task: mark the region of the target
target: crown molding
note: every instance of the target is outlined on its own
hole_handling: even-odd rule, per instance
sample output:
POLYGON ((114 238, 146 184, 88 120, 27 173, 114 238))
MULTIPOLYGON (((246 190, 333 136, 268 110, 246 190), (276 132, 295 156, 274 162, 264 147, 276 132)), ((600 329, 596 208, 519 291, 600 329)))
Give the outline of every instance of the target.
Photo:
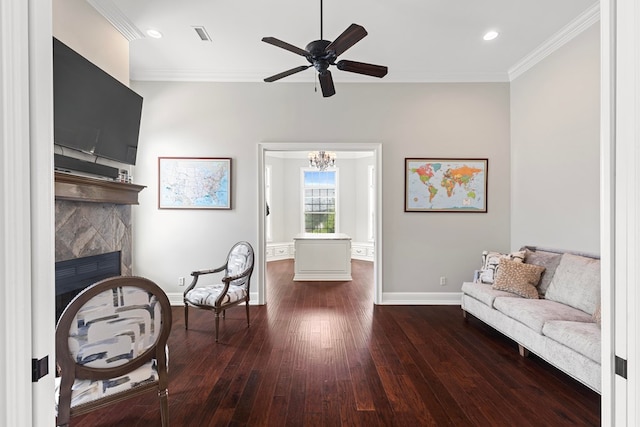
POLYGON ((86 0, 93 8, 112 24, 114 28, 120 32, 129 42, 138 39, 144 38, 144 34, 133 24, 111 0, 86 0))
MULTIPOLYGON (((481 82, 509 82, 509 77, 506 72, 484 73, 435 73, 413 72, 391 72, 382 79, 374 79, 346 73, 333 73, 334 80, 337 84, 344 83, 456 83, 481 82)), ((202 82, 263 82, 264 77, 269 75, 269 71, 259 72, 252 72, 232 71, 224 73, 200 70, 178 69, 132 69, 130 77, 131 81, 179 81, 202 82)), ((286 78, 282 83, 314 83, 315 75, 310 74, 315 70, 311 70, 307 73, 303 72, 286 78)))
POLYGON ((523 58, 508 70, 509 81, 513 81, 518 77, 577 36, 600 20, 600 5, 597 1, 596 3, 564 27, 558 32, 523 58))

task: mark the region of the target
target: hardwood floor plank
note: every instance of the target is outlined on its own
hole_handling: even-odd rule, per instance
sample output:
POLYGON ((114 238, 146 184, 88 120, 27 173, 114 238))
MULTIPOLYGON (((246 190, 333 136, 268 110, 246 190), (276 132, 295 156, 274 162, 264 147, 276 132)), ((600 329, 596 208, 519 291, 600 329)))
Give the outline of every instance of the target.
MULTIPOLYGON (((525 359, 519 356, 515 343, 474 318, 463 320, 458 306, 373 306, 373 264, 362 261, 352 261, 352 282, 294 282, 292 260, 269 262, 267 271, 268 291, 267 306, 250 306, 252 325, 247 329, 243 306, 229 310, 220 325, 220 343, 214 343, 214 316, 203 310, 190 310, 190 330, 184 330, 183 307, 174 307, 172 331, 170 336, 169 403, 172 426, 395 426, 597 426, 600 422, 600 396, 534 356, 525 359)), ((71 426, 143 426, 160 424, 158 398, 151 393, 72 419, 71 426)))

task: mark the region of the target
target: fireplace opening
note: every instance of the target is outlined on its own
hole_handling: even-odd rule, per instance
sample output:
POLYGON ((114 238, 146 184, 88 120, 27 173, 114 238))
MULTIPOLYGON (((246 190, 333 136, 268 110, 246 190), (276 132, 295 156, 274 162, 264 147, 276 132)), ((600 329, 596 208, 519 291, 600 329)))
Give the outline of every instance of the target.
POLYGON ((107 253, 91 256, 56 262, 55 265, 55 285, 56 323, 57 323, 63 311, 73 298, 85 288, 94 283, 107 278, 121 275, 121 255, 120 251, 116 251, 107 253))

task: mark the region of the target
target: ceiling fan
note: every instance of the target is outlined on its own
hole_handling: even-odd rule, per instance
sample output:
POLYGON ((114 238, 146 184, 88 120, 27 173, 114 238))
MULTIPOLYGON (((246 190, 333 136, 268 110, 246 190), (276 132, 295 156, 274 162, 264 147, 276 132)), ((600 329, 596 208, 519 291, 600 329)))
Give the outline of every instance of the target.
POLYGON ((265 82, 273 82, 302 71, 313 66, 318 72, 318 76, 323 96, 330 97, 336 93, 329 65, 335 65, 339 70, 382 78, 388 73, 388 67, 347 60, 336 61, 339 56, 367 35, 367 31, 361 25, 352 24, 332 42, 323 39, 322 0, 320 4, 320 39, 311 42, 303 49, 297 47, 273 37, 263 37, 262 41, 284 49, 306 58, 310 65, 302 65, 264 79, 265 82))

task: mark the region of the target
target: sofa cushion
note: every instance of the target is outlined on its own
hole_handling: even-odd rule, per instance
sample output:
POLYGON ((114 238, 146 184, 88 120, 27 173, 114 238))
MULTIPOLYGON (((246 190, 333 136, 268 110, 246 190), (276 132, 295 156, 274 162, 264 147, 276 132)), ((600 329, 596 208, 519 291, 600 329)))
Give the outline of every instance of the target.
POLYGON ((490 307, 493 307, 493 304, 496 297, 513 297, 517 298, 518 296, 509 292, 492 289, 492 285, 479 283, 464 282, 462 286, 462 292, 485 304, 490 307))
POLYGON ((594 322, 600 327, 601 325, 601 305, 602 304, 598 303, 592 317, 593 317, 594 322))
POLYGON ((559 343, 564 345, 598 363, 601 363, 601 331, 597 324, 590 322, 554 321, 549 321, 544 326, 542 331, 544 335, 559 343))
POLYGON ((496 290, 500 290, 514 293, 525 298, 534 299, 538 299, 538 291, 536 287, 540 280, 541 275, 544 271, 546 267, 531 264, 527 264, 504 259, 500 259, 494 283, 492 288, 496 290))
POLYGON ((520 251, 509 253, 503 253, 492 251, 483 251, 483 265, 480 271, 480 281, 483 283, 493 284, 496 270, 497 270, 500 259, 506 259, 518 262, 523 262, 525 251, 520 251))
POLYGON ((549 300, 559 302, 581 310, 592 315, 595 311, 596 307, 600 297, 600 260, 588 257, 564 253, 546 293, 545 298, 549 300))
POLYGON ((557 302, 543 299, 508 298, 498 297, 494 300, 494 306, 496 309, 509 317, 522 323, 541 335, 544 324, 549 321, 556 320, 564 320, 591 323, 592 321, 591 315, 586 314, 582 311, 557 302))
POLYGON ((538 285, 537 289, 540 296, 545 296, 547 290, 550 284, 556 269, 561 260, 562 254, 540 250, 536 250, 529 248, 525 248, 525 263, 539 265, 545 267, 545 271, 542 273, 539 285, 538 285))

